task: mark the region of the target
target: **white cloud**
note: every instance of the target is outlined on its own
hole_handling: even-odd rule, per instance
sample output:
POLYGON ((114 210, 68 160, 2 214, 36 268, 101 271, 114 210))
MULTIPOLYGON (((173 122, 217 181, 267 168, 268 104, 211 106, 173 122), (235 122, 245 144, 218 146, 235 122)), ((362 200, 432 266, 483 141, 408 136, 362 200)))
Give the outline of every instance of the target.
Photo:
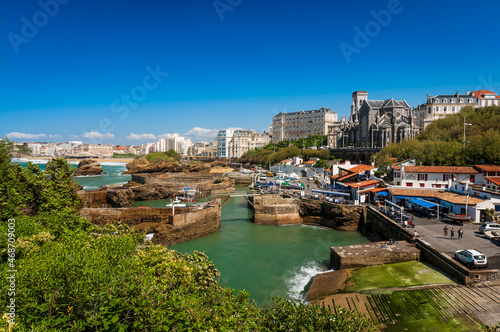
POLYGON ((110 133, 101 134, 101 133, 93 131, 89 132, 88 132, 83 135, 84 138, 99 139, 114 139, 115 137, 115 135, 110 133))
POLYGON ((162 134, 157 136, 158 139, 165 139, 167 137, 176 136, 180 136, 180 134, 175 132, 174 133, 168 134, 169 133, 165 134, 162 134))
POLYGON ((246 130, 244 128, 234 127, 225 128, 228 130, 234 130, 232 131, 241 130, 246 130))
POLYGON ((132 133, 126 137, 126 139, 131 140, 156 140, 156 136, 152 134, 144 133, 146 134, 138 134, 132 133))
POLYGON ((56 134, 52 135, 48 135, 48 137, 53 138, 59 138, 63 136, 56 134))
POLYGON ((13 138, 22 139, 38 139, 43 137, 47 137, 47 135, 45 134, 31 134, 16 132, 10 132, 12 133, 7 133, 6 136, 7 137, 10 139, 15 139, 13 138))
POLYGON ((186 136, 202 138, 206 138, 215 139, 217 136, 219 129, 209 129, 198 127, 193 127, 192 129, 182 135, 186 136))

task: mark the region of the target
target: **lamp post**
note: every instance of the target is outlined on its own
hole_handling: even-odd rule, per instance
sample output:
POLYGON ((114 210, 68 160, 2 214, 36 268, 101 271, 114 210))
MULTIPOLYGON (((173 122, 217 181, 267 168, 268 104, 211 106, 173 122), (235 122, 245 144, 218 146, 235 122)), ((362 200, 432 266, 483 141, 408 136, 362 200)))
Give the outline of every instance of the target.
POLYGON ((470 123, 466 123, 466 118, 464 115, 464 131, 463 136, 464 134, 463 139, 463 148, 465 148, 466 136, 466 125, 473 125, 470 123))

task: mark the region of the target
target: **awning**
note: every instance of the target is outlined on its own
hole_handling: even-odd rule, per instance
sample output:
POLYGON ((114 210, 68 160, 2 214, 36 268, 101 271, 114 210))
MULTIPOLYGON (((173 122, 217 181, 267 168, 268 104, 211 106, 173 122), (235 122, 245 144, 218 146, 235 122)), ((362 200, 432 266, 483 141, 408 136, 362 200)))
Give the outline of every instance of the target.
POLYGON ((395 208, 402 210, 404 208, 396 204, 386 200, 385 203, 386 204, 387 204, 395 208))
POLYGON ((301 186, 304 190, 305 188, 305 187, 304 183, 301 183, 301 186))
POLYGON ((380 196, 388 196, 388 193, 386 191, 383 191, 376 193, 380 196))
POLYGON ((311 191, 314 193, 328 194, 326 195, 341 196, 350 197, 350 194, 348 193, 343 193, 331 191, 322 190, 314 189, 311 191))
POLYGON ((410 200, 410 203, 418 205, 428 209, 429 208, 431 208, 437 206, 438 204, 430 202, 425 200, 419 199, 412 199, 414 200, 410 200))
POLYGON ((416 199, 416 197, 410 196, 396 196, 397 199, 416 199))

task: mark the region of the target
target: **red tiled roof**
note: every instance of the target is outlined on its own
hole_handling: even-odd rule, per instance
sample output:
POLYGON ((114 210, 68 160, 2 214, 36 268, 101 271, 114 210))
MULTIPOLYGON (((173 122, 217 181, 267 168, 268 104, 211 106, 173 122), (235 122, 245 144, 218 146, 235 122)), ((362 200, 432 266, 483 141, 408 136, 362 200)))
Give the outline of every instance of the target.
POLYGON ((500 165, 476 165, 474 166, 484 172, 500 172, 500 165))
POLYGON ((500 177, 486 177, 487 180, 495 184, 500 186, 500 177))
POLYGON ((339 175, 337 174, 333 175, 332 174, 331 178, 338 179, 339 175))
POLYGON ((347 171, 355 173, 359 173, 363 172, 367 170, 371 170, 376 168, 368 165, 359 165, 352 168, 347 170, 347 171))
POLYGON ((372 188, 370 189, 369 189, 361 191, 359 192, 362 193, 372 192, 374 193, 388 190, 388 188, 372 188))
POLYGON ((477 98, 484 98, 482 97, 486 94, 491 94, 495 95, 497 94, 488 90, 482 89, 483 90, 472 91, 473 95, 477 98))
POLYGON ((361 188, 376 184, 377 184, 381 181, 373 180, 367 180, 365 181, 348 183, 344 183, 347 185, 354 188, 361 188))
POLYGON ((317 162, 315 161, 309 161, 305 162, 305 164, 314 164, 317 162))
MULTIPOLYGON (((472 167, 445 166, 405 166, 404 171, 408 173, 442 173, 465 174, 475 174, 480 173, 472 167)), ((400 170, 402 166, 397 166, 393 168, 396 170, 400 170)))

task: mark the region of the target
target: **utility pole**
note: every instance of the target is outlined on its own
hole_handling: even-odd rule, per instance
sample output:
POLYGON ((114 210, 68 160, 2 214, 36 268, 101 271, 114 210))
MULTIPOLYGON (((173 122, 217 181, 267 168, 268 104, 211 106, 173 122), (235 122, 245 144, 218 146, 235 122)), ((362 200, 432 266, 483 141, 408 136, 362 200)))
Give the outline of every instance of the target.
POLYGON ((466 125, 473 125, 470 123, 466 123, 466 118, 464 115, 464 126, 463 141, 463 147, 465 150, 466 134, 466 125))

